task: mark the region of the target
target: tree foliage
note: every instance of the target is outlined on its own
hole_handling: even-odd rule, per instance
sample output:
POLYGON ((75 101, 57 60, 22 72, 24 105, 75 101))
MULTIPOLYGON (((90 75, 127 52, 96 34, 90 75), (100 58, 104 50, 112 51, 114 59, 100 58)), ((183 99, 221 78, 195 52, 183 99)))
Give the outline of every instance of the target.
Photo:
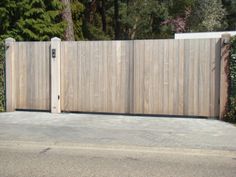
POLYGON ((225 20, 226 11, 225 10, 223 7, 221 0, 207 0, 209 1, 201 0, 197 0, 195 3, 192 14, 191 19, 190 31, 211 31, 222 30, 227 28, 227 24, 225 20))
MULTIPOLYGON (((74 34, 75 40, 98 40, 121 39, 135 39, 158 38, 171 38, 175 32, 208 31, 215 31, 227 29, 235 29, 236 25, 236 0, 211 0, 207 1, 203 0, 117 0, 70 0, 70 9, 72 16, 73 23, 72 24, 74 28, 70 28, 74 34)), ((0 0, 0 38, 13 37, 17 40, 49 40, 53 35, 66 40, 65 32, 69 24, 62 18, 65 7, 61 2, 69 2, 68 0, 0 0)))
POLYGON ((129 2, 129 4, 123 4, 122 7, 123 8, 121 12, 122 34, 122 38, 131 39, 141 39, 156 38, 160 37, 161 29, 161 23, 168 15, 167 9, 166 8, 163 3, 158 2, 160 1, 152 0, 147 1, 139 0, 134 0, 129 2))
POLYGON ((63 7, 61 3, 57 0, 53 0, 49 1, 45 0, 20 0, 16 1, 6 0, 2 0, 1 3, 1 8, 3 19, 0 26, 3 26, 0 32, 2 38, 11 37, 15 38, 17 40, 26 40, 30 41, 39 40, 50 40, 51 37, 55 36, 62 37, 65 25, 61 19, 60 14, 63 7))
POLYGON ((227 10, 226 17, 228 24, 228 28, 226 29, 231 30, 236 30, 236 0, 224 0, 222 1, 225 8, 227 10))
POLYGON ((82 22, 83 15, 85 8, 85 6, 80 2, 76 0, 73 0, 71 5, 72 17, 74 24, 74 28, 75 40, 83 40, 84 38, 83 32, 82 30, 83 20, 82 22))

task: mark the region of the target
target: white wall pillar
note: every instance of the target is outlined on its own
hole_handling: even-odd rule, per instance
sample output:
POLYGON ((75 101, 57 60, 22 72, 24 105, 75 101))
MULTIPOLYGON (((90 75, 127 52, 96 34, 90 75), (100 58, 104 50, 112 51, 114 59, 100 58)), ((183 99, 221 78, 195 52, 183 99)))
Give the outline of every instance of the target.
POLYGON ((15 61, 14 51, 15 43, 15 39, 11 38, 7 38, 5 41, 5 52, 6 70, 6 111, 8 112, 15 111, 16 106, 15 85, 15 73, 14 75, 15 67, 14 69, 15 61))
POLYGON ((59 113, 61 112, 60 101, 60 60, 61 54, 60 50, 61 44, 61 39, 55 37, 51 39, 51 112, 54 113, 59 113))

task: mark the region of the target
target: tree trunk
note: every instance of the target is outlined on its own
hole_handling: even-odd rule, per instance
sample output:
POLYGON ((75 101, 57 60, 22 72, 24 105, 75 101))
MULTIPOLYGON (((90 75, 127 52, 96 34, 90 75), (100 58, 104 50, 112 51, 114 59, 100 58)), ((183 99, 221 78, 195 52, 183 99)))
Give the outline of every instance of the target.
POLYGON ((114 0, 114 16, 115 20, 114 18, 115 22, 115 38, 116 40, 120 39, 120 28, 119 13, 119 4, 118 0, 114 0))
POLYGON ((67 26, 64 34, 64 39, 67 41, 73 41, 75 40, 74 31, 72 16, 70 2, 70 0, 61 0, 61 1, 63 4, 64 5, 64 9, 62 13, 62 19, 66 21, 67 22, 67 26))
MULTIPOLYGON (((126 0, 126 6, 127 10, 126 8, 126 14, 127 18, 129 18, 129 14, 130 10, 129 7, 130 3, 129 5, 129 0, 126 0)), ((129 36, 129 28, 126 24, 125 29, 125 38, 126 40, 130 39, 129 36)))
POLYGON ((106 12, 105 5, 105 0, 102 0, 101 10, 102 22, 102 28, 104 33, 106 33, 106 14, 105 10, 106 12))

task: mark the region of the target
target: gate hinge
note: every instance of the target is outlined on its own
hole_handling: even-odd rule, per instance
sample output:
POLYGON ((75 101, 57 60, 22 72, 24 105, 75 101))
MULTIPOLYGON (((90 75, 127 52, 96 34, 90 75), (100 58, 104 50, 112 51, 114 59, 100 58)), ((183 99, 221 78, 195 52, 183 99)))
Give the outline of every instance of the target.
POLYGON ((58 101, 60 99, 60 95, 58 95, 58 101))

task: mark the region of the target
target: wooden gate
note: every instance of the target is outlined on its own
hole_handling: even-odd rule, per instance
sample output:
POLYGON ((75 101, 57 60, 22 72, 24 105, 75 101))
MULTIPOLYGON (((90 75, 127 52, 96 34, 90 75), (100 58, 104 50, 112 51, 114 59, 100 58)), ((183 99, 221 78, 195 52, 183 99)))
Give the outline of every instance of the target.
POLYGON ((143 114, 174 115, 195 116, 218 117, 219 113, 220 89, 220 79, 221 39, 163 40, 108 41, 94 41, 62 42, 57 39, 57 45, 49 42, 21 42, 7 41, 10 46, 6 53, 7 59, 7 98, 8 110, 22 109, 45 110, 50 110, 55 109, 55 112, 65 111, 66 112, 101 112, 110 113, 143 114))
POLYGON ((13 102, 15 109, 40 110, 50 110, 50 55, 50 51, 49 47, 51 42, 14 42, 14 49, 13 56, 14 54, 13 66, 14 67, 10 68, 12 77, 14 77, 12 84, 12 88, 14 88, 13 97, 15 101, 13 102))
POLYGON ((63 111, 96 112, 126 113, 141 114, 189 115, 214 117, 219 114, 219 89, 220 39, 200 39, 198 40, 154 40, 120 41, 109 41, 61 42, 61 106, 63 111))

